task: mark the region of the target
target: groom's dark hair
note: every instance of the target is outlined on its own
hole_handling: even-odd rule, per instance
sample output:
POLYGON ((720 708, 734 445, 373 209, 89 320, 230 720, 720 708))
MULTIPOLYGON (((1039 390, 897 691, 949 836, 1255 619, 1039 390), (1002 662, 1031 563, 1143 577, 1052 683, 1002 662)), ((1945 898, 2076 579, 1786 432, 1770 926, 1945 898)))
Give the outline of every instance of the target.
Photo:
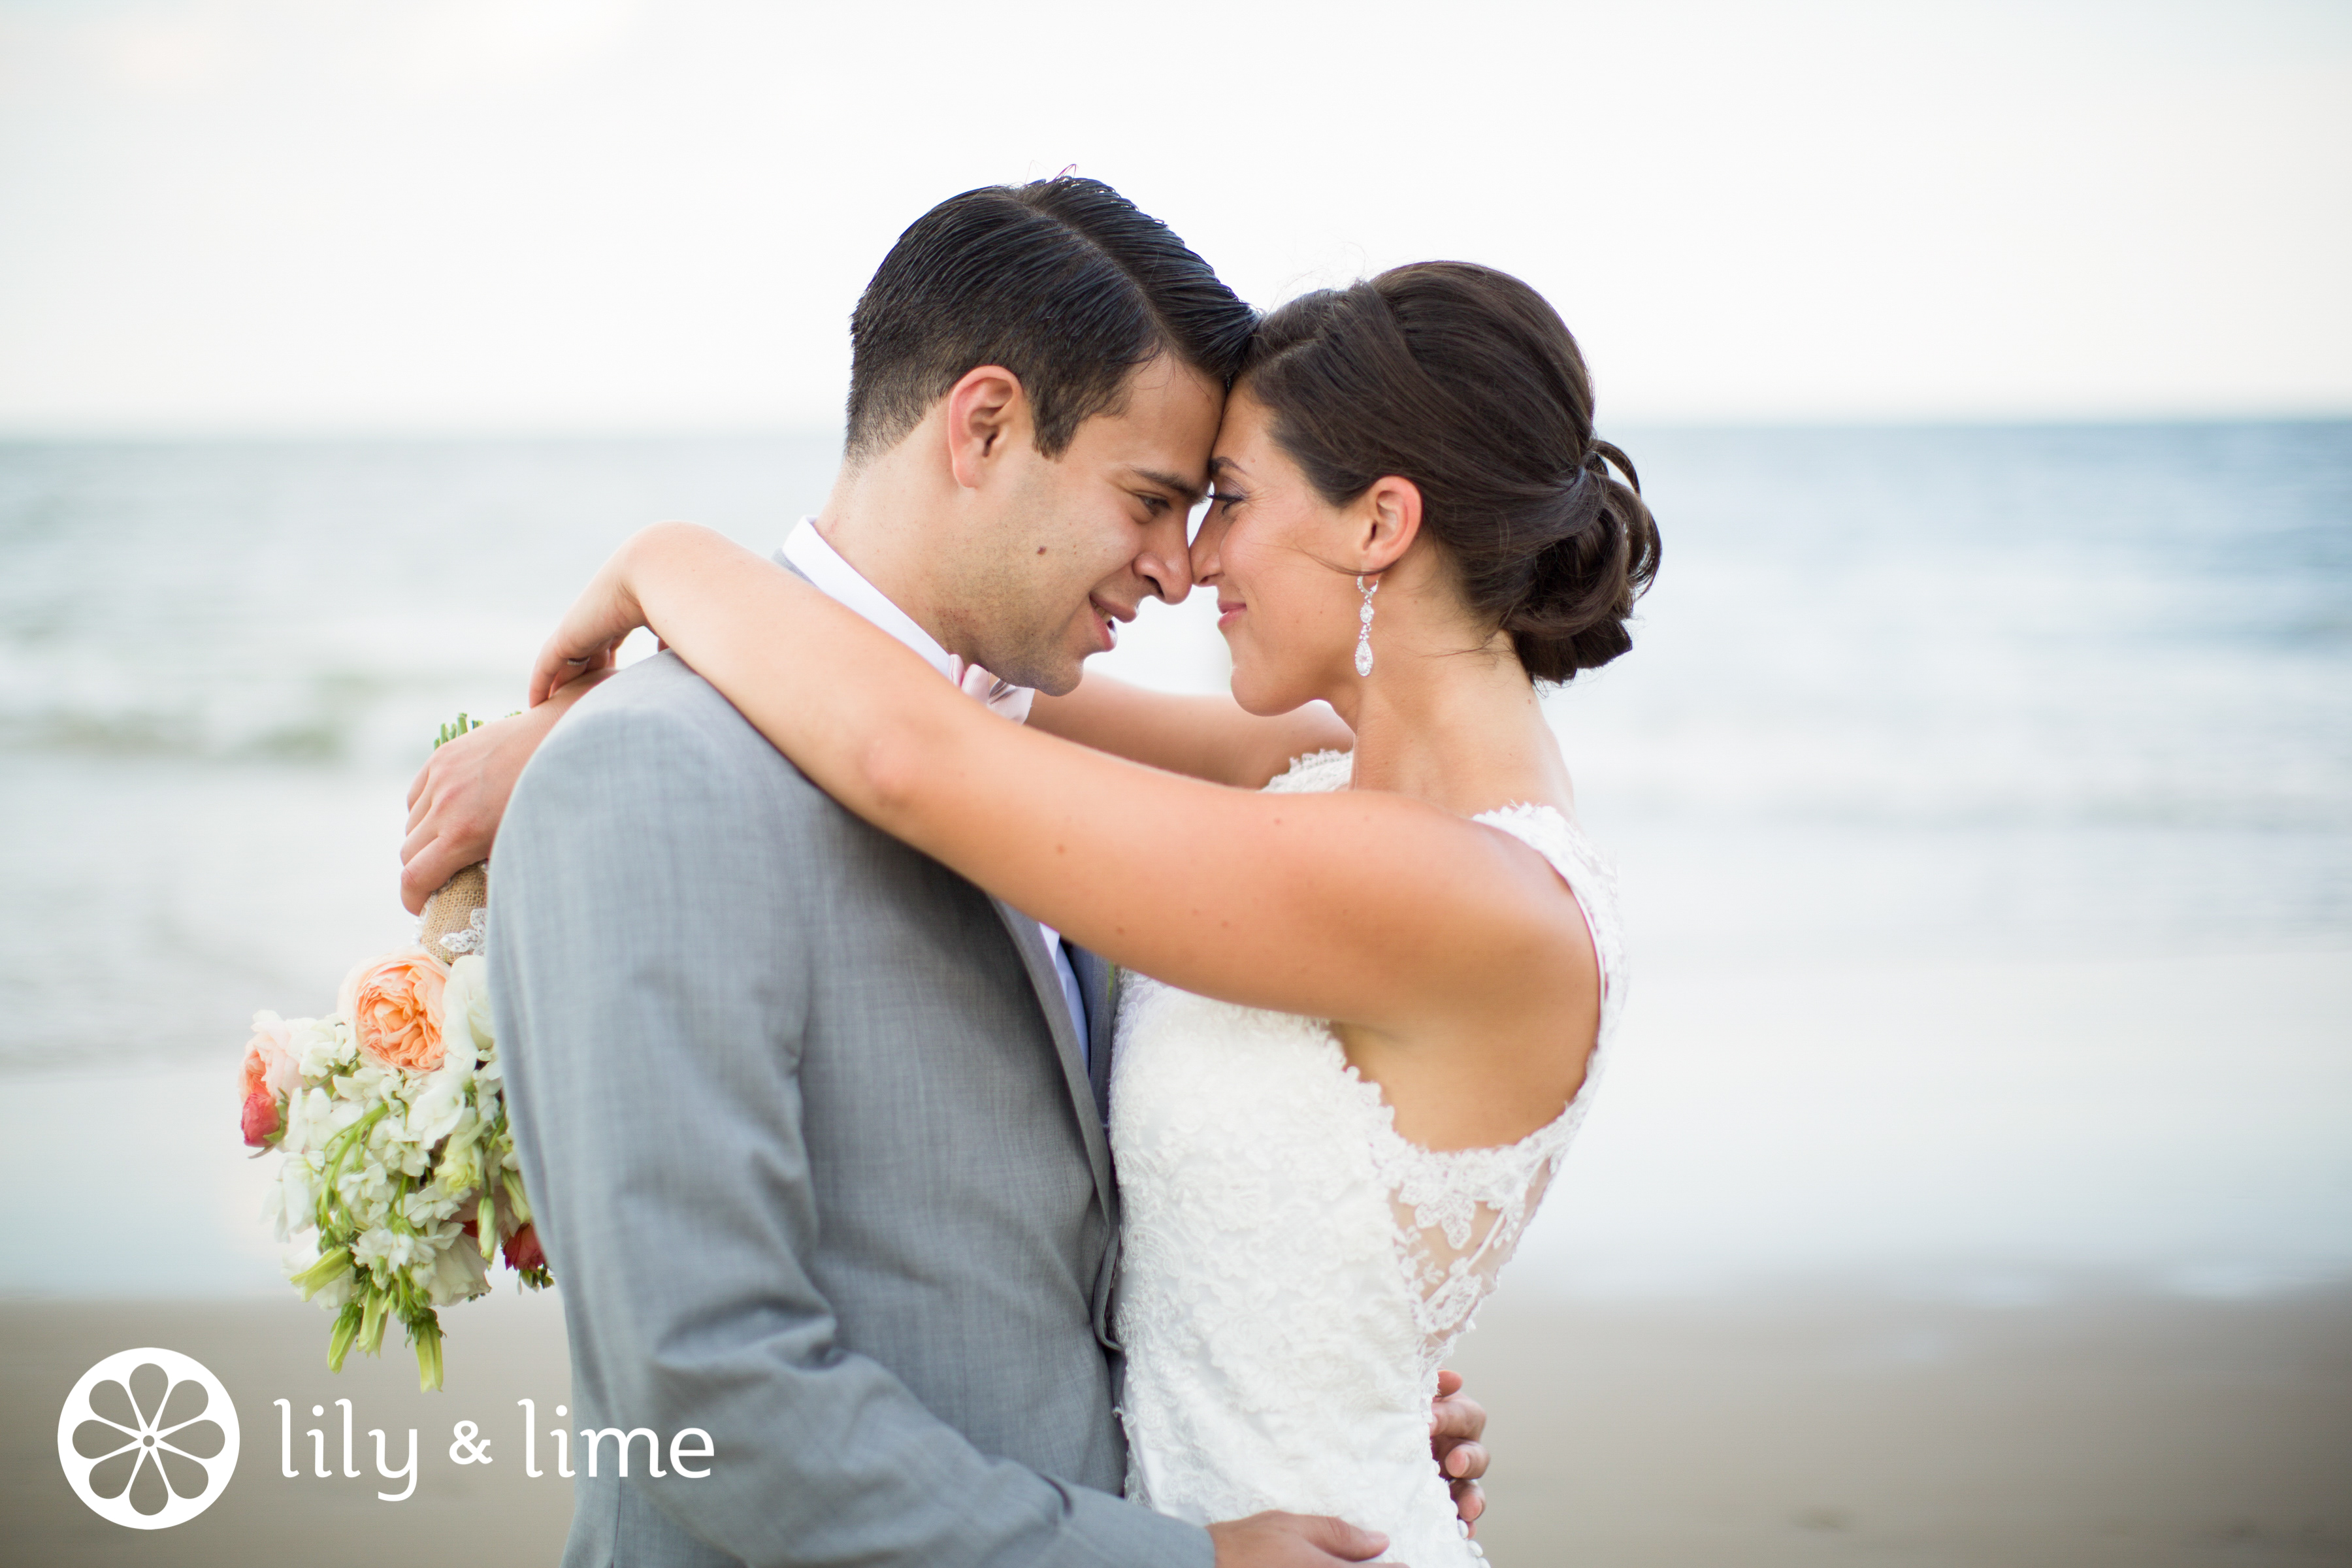
POLYGON ((951 196, 901 234, 862 295, 852 317, 853 363, 847 408, 846 454, 853 462, 886 450, 906 436, 965 373, 982 364, 1001 364, 1019 378, 1031 404, 1036 447, 1048 458, 1061 456, 1086 418, 1117 409, 1129 371, 1165 352, 1229 388, 1255 329, 1255 316, 1169 228, 1099 181, 1066 175, 1021 185, 984 187, 951 196))

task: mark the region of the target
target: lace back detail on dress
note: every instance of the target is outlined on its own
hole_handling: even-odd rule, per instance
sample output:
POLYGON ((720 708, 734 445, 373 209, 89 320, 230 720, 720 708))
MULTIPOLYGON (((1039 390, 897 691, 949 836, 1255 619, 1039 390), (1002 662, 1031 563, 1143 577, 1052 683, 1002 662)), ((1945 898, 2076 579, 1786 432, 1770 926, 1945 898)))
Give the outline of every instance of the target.
POLYGON ((1493 1290, 1565 1152, 1580 1111, 1572 1110, 1517 1145, 1441 1152, 1416 1146, 1388 1129, 1374 1143, 1373 1163, 1389 1194, 1397 1226, 1399 1248, 1416 1297, 1416 1324, 1429 1355, 1440 1355, 1470 1324, 1476 1309, 1493 1290))
MULTIPOLYGON (((1388 1191, 1396 1219, 1399 1248, 1417 1296, 1416 1323, 1430 1352, 1439 1353, 1465 1331, 1516 1249, 1580 1126, 1618 1008, 1622 958, 1613 874, 1564 815, 1548 805, 1515 804, 1474 817, 1528 844, 1557 868, 1584 914, 1598 962, 1602 995, 1599 1031, 1583 1085, 1559 1118, 1510 1146, 1433 1152, 1400 1135, 1379 1086, 1360 1079, 1334 1035, 1329 1047, 1370 1123, 1367 1130, 1376 1173, 1388 1191)), ((1266 787, 1283 793, 1310 793, 1347 787, 1353 759, 1346 752, 1323 752, 1302 758, 1266 787)))

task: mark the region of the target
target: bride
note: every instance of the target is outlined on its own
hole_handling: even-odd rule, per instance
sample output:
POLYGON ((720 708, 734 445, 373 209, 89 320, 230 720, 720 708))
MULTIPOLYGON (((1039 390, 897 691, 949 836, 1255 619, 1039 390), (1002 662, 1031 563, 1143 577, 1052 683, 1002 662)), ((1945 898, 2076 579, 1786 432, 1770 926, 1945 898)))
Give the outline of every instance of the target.
POLYGON ((1434 1568, 1478 1557, 1429 1458, 1429 1412, 1441 1363, 1495 1281, 1563 1157, 1624 991, 1613 884, 1575 823, 1570 776, 1538 694, 1627 650, 1625 621, 1658 564, 1659 540, 1625 456, 1593 436, 1588 373, 1559 315, 1525 283, 1479 266, 1432 262, 1297 300, 1265 319, 1225 407, 1191 575, 1214 592, 1240 712, 1087 679, 1066 697, 1037 696, 1024 727, 962 696, 907 647, 788 572, 704 530, 671 523, 639 532, 607 563, 544 648, 531 679, 533 706, 610 660, 623 637, 646 625, 841 805, 1119 966, 1109 1121, 1126 1227, 1117 1329, 1126 1350, 1130 1498, 1201 1522, 1276 1509, 1336 1515, 1388 1535, 1393 1560, 1434 1568), (1319 700, 1351 731, 1277 775, 1235 736, 1319 700))

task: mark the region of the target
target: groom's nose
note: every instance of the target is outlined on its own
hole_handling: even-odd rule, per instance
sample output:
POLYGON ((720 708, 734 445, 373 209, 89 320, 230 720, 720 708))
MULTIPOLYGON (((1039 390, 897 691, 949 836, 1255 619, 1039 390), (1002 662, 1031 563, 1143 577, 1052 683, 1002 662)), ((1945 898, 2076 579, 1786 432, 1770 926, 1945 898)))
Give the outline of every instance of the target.
POLYGON ((1146 532, 1142 547, 1135 559, 1134 568, 1138 574, 1151 584, 1154 593, 1170 603, 1182 602, 1192 588, 1185 513, 1171 508, 1174 515, 1154 524, 1146 532))

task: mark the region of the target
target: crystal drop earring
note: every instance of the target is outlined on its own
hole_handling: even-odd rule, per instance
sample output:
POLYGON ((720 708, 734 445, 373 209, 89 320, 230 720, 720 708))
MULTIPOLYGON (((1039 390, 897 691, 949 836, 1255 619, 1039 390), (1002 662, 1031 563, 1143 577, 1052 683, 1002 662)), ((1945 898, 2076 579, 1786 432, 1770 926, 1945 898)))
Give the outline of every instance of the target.
POLYGON ((1370 640, 1370 629, 1374 617, 1373 596, 1381 584, 1377 578, 1367 587, 1362 574, 1358 574, 1354 580, 1363 597, 1360 611, 1360 633, 1354 658, 1354 667, 1360 678, 1369 678, 1373 668, 1374 658, 1370 640))

